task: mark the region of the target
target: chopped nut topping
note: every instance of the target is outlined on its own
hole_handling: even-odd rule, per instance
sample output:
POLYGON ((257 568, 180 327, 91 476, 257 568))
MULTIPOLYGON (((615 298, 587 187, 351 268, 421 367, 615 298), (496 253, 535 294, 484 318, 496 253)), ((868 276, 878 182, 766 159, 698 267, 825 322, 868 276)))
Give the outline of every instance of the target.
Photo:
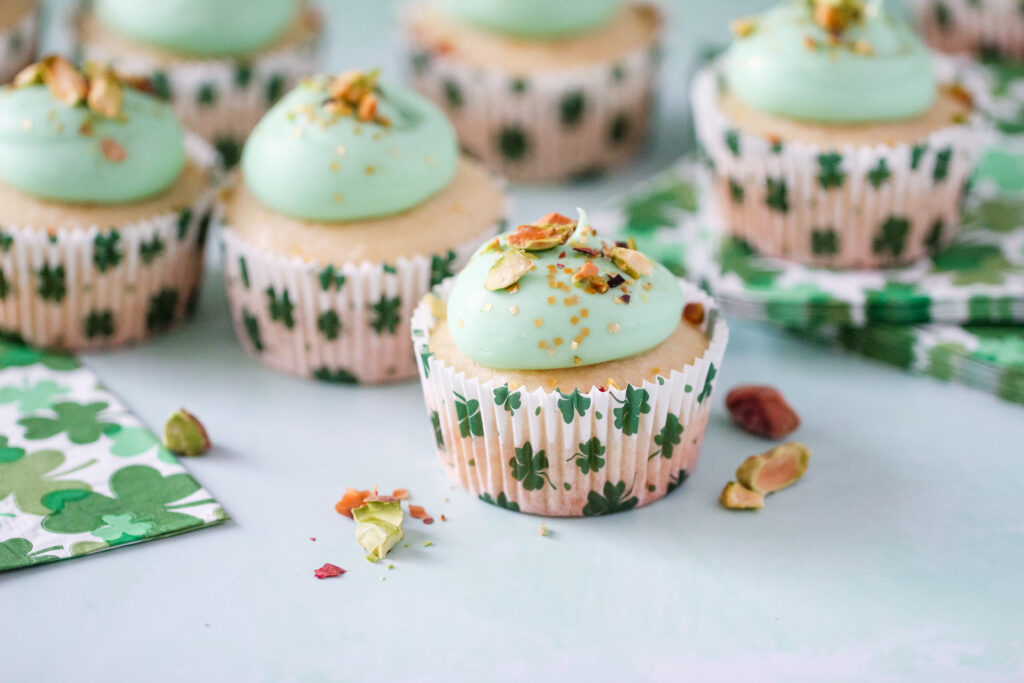
POLYGON ((340 116, 355 116, 359 121, 378 124, 385 127, 390 126, 390 120, 379 113, 379 101, 380 89, 378 84, 379 72, 375 70, 366 73, 356 70, 350 70, 336 77, 327 85, 328 98, 323 107, 330 113, 340 116))
POLYGON ((514 305, 509 308, 509 314, 513 316, 518 315, 519 311, 519 307, 514 305))
POLYGON ((757 22, 751 18, 742 18, 734 20, 730 24, 730 28, 733 34, 738 38, 744 38, 753 34, 757 28, 757 22))
POLYGON ((705 316, 705 309, 702 303, 695 302, 685 304, 682 315, 683 319, 694 325, 699 325, 703 323, 705 316))
POLYGON ((971 92, 962 85, 958 83, 954 83, 947 88, 947 93, 958 102, 968 108, 973 108, 974 104, 974 98, 971 92))
POLYGON ((612 260, 615 265, 626 273, 631 277, 635 278, 649 275, 653 273, 653 262, 641 252, 626 248, 620 247, 613 247, 607 251, 607 254, 612 260))
POLYGON ((607 280, 600 275, 600 271, 594 263, 588 260, 573 276, 573 282, 578 285, 587 286, 599 293, 603 293, 609 290, 607 280))
POLYGON ((617 323, 613 323, 608 324, 607 329, 610 334, 617 334, 621 330, 621 326, 617 323))
POLYGON ((484 284, 485 289, 492 291, 497 291, 514 285, 529 271, 535 267, 532 260, 521 249, 510 249, 495 261, 490 270, 484 284))
POLYGON ((576 223, 559 214, 548 214, 535 223, 527 225, 520 225, 508 238, 509 244, 529 251, 537 251, 550 249, 562 245, 570 238, 576 227, 576 223))
POLYGON ((123 147, 117 141, 107 136, 100 141, 100 146, 103 156, 110 161, 115 163, 119 163, 125 160, 127 155, 123 147))
POLYGON ((103 116, 110 118, 116 117, 121 113, 123 102, 123 91, 120 83, 112 71, 105 69, 100 71, 94 75, 88 85, 87 104, 91 110, 103 116))
POLYGON ((863 40, 858 40, 853 43, 852 49, 857 54, 868 56, 874 54, 874 50, 873 46, 869 41, 863 40))
POLYGON ((50 55, 22 70, 14 79, 14 87, 18 88, 44 84, 48 87, 53 97, 68 106, 86 104, 91 111, 108 118, 115 118, 121 115, 123 103, 123 89, 126 85, 149 93, 153 89, 146 79, 128 78, 117 74, 108 68, 88 63, 83 70, 79 70, 67 59, 58 55, 50 55))
POLYGON ((864 15, 864 0, 809 0, 813 10, 814 21, 820 26, 831 33, 836 34, 842 33, 851 24, 862 19, 864 15))

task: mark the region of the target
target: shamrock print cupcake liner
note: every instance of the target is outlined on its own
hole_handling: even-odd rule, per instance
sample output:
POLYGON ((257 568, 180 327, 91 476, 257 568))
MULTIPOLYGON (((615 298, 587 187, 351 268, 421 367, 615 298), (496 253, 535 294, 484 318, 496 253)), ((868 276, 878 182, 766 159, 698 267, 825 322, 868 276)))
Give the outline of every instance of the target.
POLYGON ((639 152, 647 138, 653 113, 653 95, 660 59, 660 32, 652 44, 632 50, 614 61, 585 66, 543 70, 522 78, 511 77, 506 70, 471 65, 418 40, 408 11, 402 18, 405 57, 412 87, 441 106, 455 126, 462 148, 506 177, 516 181, 555 181, 596 176, 628 163, 639 152))
POLYGON ((38 48, 40 25, 40 9, 36 7, 29 11, 14 25, 0 34, 0 84, 7 83, 13 79, 22 69, 30 64, 35 60, 38 48))
MULTIPOLYGON (((877 268, 907 264, 937 251, 952 241, 961 223, 961 207, 967 183, 989 133, 982 116, 973 113, 964 124, 945 126, 915 144, 896 142, 890 145, 824 148, 812 143, 774 141, 737 129, 718 106, 720 69, 714 64, 699 71, 692 86, 696 135, 712 166, 713 190, 717 209, 727 230, 746 241, 759 253, 810 265, 837 268, 877 268)), ((949 59, 937 59, 941 81, 950 82, 958 68, 949 59)))
MULTIPOLYGON (((428 301, 422 302, 413 315, 412 332, 427 409, 433 425, 438 455, 450 476, 476 497, 509 510, 547 516, 597 516, 631 509, 656 501, 682 484, 695 468, 712 405, 711 396, 728 340, 728 328, 712 299, 693 285, 679 281, 686 300, 703 304, 707 313, 701 327, 711 343, 703 355, 682 370, 633 386, 568 393, 538 389, 531 392, 466 376, 432 355, 428 344, 431 332, 438 320, 428 301)), ((444 301, 454 282, 452 278, 433 290, 444 301)))
POLYGON ((90 10, 87 0, 73 13, 73 34, 79 42, 78 48, 84 59, 113 65, 119 73, 148 79, 157 95, 171 102, 178 116, 189 129, 201 135, 213 144, 229 167, 239 160, 245 139, 262 116, 281 96, 317 70, 323 19, 314 9, 307 9, 300 19, 305 23, 302 39, 256 54, 249 60, 226 58, 161 60, 140 55, 126 57, 108 49, 105 45, 82 40, 81 25, 90 10))
MULTIPOLYGON (((139 342, 175 326, 191 315, 197 305, 207 232, 216 212, 216 190, 212 182, 188 207, 126 225, 66 225, 45 227, 6 225, 0 234, 0 331, 37 347, 75 351, 109 348, 139 342)), ((219 172, 216 152, 200 138, 190 135, 187 140, 188 159, 216 177, 219 172)))
POLYGON ((1001 56, 1016 59, 1024 58, 1024 15, 1018 0, 908 0, 908 5, 917 18, 919 27, 929 45, 936 49, 949 53, 974 53, 1001 56))

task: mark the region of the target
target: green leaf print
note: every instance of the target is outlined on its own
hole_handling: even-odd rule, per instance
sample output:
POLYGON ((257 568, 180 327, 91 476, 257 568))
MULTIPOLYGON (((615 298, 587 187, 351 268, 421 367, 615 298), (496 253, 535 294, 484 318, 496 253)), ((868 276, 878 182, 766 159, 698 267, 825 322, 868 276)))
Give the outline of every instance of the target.
POLYGON ((111 454, 120 457, 133 457, 147 452, 157 446, 157 456, 160 461, 171 463, 176 463, 177 461, 174 455, 168 451, 151 431, 142 427, 128 426, 122 428, 111 436, 112 441, 111 454))
POLYGON ((649 394, 646 390, 627 385, 624 399, 620 399, 612 395, 612 399, 621 405, 613 410, 614 420, 614 426, 622 431, 626 435, 633 435, 638 432, 641 415, 649 413, 651 409, 649 402, 649 394))
POLYGON ((82 404, 74 402, 63 402, 52 405, 52 410, 56 414, 56 418, 34 416, 20 419, 18 423, 26 428, 25 438, 31 440, 46 439, 65 432, 68 439, 75 444, 85 444, 94 443, 104 434, 113 434, 121 428, 118 424, 100 421, 99 416, 109 405, 104 402, 82 404))
POLYGON ((578 390, 574 390, 571 394, 566 395, 559 391, 558 407, 563 419, 566 424, 570 424, 578 413, 580 418, 585 416, 586 412, 591 407, 591 399, 583 395, 578 390))
POLYGON ((2 270, 0 270, 0 300, 6 299, 13 291, 13 287, 2 270))
POLYGON ((945 343, 937 345, 927 350, 928 364, 924 372, 931 376, 944 381, 950 381, 956 376, 958 362, 967 354, 967 350, 963 345, 956 343, 945 343))
POLYGON ((667 417, 666 422, 659 434, 654 437, 654 441, 660 448, 650 455, 648 459, 652 459, 659 455, 666 459, 671 459, 673 455, 675 446, 677 446, 681 443, 681 439, 684 429, 677 416, 670 413, 667 417))
POLYGON ((389 297, 382 295, 379 301, 373 304, 373 316, 371 322, 371 326, 378 335, 382 335, 386 332, 393 335, 396 334, 397 327, 400 322, 400 313, 401 301, 400 297, 389 297))
MULTIPOLYGON (((41 499, 54 492, 68 490, 90 490, 91 486, 84 481, 72 480, 62 480, 57 478, 92 465, 97 461, 92 460, 79 467, 69 471, 56 474, 52 473, 65 462, 65 454, 56 450, 41 450, 10 460, 0 461, 0 501, 13 494, 15 505, 23 512, 35 515, 46 515, 49 511, 41 499)), ((4 448, 8 456, 13 452, 24 450, 13 448, 4 448)), ((6 447, 7 437, 0 437, 6 447)))
POLYGON ((449 250, 445 255, 433 255, 431 259, 431 263, 430 286, 433 287, 454 274, 454 266, 456 259, 456 254, 454 250, 449 250))
POLYGON ((284 93, 287 84, 286 79, 282 74, 275 74, 266 81, 265 93, 267 105, 270 106, 277 102, 284 93))
POLYGON ((945 148, 936 153, 936 162, 933 173, 933 178, 936 184, 937 184, 947 179, 953 152, 951 148, 945 148))
POLYGON ((58 371, 71 371, 82 367, 75 357, 46 352, 20 344, 0 341, 0 369, 14 367, 27 367, 38 363, 51 370, 58 371))
POLYGON ((838 233, 833 229, 828 228, 820 230, 813 230, 811 234, 811 243, 812 253, 821 256, 834 255, 838 253, 839 249, 839 238, 838 233))
POLYGON ((728 180, 730 196, 731 200, 734 204, 741 205, 745 202, 745 190, 743 186, 733 178, 729 178, 728 180))
POLYGON ((317 321, 317 327, 327 340, 334 340, 339 337, 342 326, 340 319, 337 313, 331 309, 320 314, 317 321))
POLYGON ((599 516, 631 510, 639 503, 638 498, 634 496, 627 499, 626 498, 632 491, 626 492, 626 482, 622 481, 614 485, 610 482, 606 482, 603 489, 603 495, 595 491, 589 492, 587 502, 582 511, 583 516, 599 516))
POLYGON ((24 538, 12 538, 0 543, 0 570, 24 567, 59 560, 57 556, 44 554, 52 551, 60 549, 64 546, 58 545, 37 550, 33 550, 32 542, 24 538))
POLYGON ((999 246, 988 244, 958 242, 933 257, 933 273, 953 273, 953 285, 964 286, 975 284, 984 284, 999 285, 1005 282, 1007 276, 1023 270, 1010 263, 999 246))
POLYGON ((692 183, 686 180, 678 180, 668 187, 648 194, 630 199, 624 208, 627 230, 644 231, 651 231, 662 228, 673 228, 678 222, 676 216, 680 211, 691 213, 697 209, 696 192, 692 183))
POLYGON ((752 247, 744 240, 737 238, 724 238, 722 242, 720 256, 722 274, 735 273, 750 289, 763 289, 773 287, 781 271, 761 265, 759 258, 752 247))
POLYGON ((524 159, 528 155, 530 147, 529 139, 526 133, 521 128, 515 127, 507 127, 501 131, 498 140, 498 147, 503 157, 507 160, 512 161, 524 159))
POLYGON ((494 389, 494 395, 495 405, 503 407, 508 413, 512 414, 521 407, 521 394, 517 391, 511 391, 508 384, 494 389))
POLYGON ((243 323, 250 343, 254 350, 260 353, 265 349, 262 341, 260 327, 258 319, 247 310, 243 308, 242 312, 243 318, 243 323))
POLYGON ((120 245, 120 233, 116 230, 112 230, 105 234, 99 234, 95 236, 94 241, 93 261, 100 273, 104 273, 109 269, 118 265, 122 257, 120 245))
POLYGON ((888 254, 894 257, 898 257, 903 253, 910 230, 910 223, 905 217, 891 216, 882 224, 880 233, 873 238, 873 250, 875 254, 882 255, 888 254))
POLYGON ((546 482, 552 489, 556 488, 546 473, 549 463, 544 450, 534 453, 532 444, 526 441, 521 448, 516 448, 514 457, 509 459, 509 465, 512 471, 512 477, 521 482, 524 489, 530 491, 542 489, 546 482))
POLYGON ((37 272, 38 281, 37 290, 38 295, 44 300, 51 300, 55 302, 59 302, 63 301, 66 295, 66 279, 64 266, 60 265, 52 266, 48 264, 44 264, 37 272))
POLYGON ((735 157, 739 157, 741 153, 739 132, 735 130, 727 130, 724 137, 725 144, 727 148, 732 154, 735 157))
POLYGON ((68 392, 69 388, 61 386, 51 380, 44 380, 29 386, 27 378, 21 387, 7 386, 0 389, 0 403, 7 403, 18 402, 18 411, 22 413, 32 413, 50 407, 55 396, 68 392))
POLYGON ((167 101, 171 99, 172 91, 170 82, 166 73, 162 71, 156 71, 150 76, 149 81, 154 94, 158 98, 167 101))
POLYGON ((430 418, 437 448, 440 450, 444 450, 444 441, 440 418, 438 411, 431 411, 430 418))
POLYGON ((925 143, 914 145, 911 151, 911 170, 917 170, 923 157, 929 146, 925 143))
POLYGON ((346 282, 346 276, 338 269, 330 264, 322 269, 319 275, 320 286, 323 291, 328 291, 333 287, 336 291, 340 291, 346 282))
POLYGON ((785 179, 768 178, 766 181, 766 191, 765 202, 768 207, 781 213, 788 213, 789 209, 787 184, 785 179))
POLYGON ((294 305, 290 299, 290 294, 287 289, 283 290, 280 297, 273 287, 268 287, 265 291, 268 303, 268 308, 270 319, 281 323, 288 329, 293 329, 295 324, 294 315, 294 305))
POLYGON ((454 393, 455 401, 456 414, 461 437, 466 438, 473 436, 483 436, 483 425, 479 402, 475 399, 466 400, 462 395, 454 393))
POLYGON ((560 112, 561 122, 564 127, 569 128, 577 126, 583 119, 586 111, 586 99, 583 91, 576 91, 566 94, 563 98, 560 105, 560 112))
POLYGON ((189 226, 190 226, 193 214, 191 207, 186 207, 179 212, 177 228, 178 226, 177 235, 179 241, 184 240, 187 235, 189 226))
POLYGON ((598 437, 593 437, 586 442, 580 443, 576 453, 570 457, 567 461, 574 461, 581 473, 585 475, 591 472, 596 472, 603 468, 605 464, 604 454, 607 450, 598 437))
POLYGON ((716 368, 714 364, 710 364, 709 370, 705 382, 704 386, 697 398, 699 404, 711 396, 713 387, 712 384, 717 374, 716 368))
POLYGON ((881 158, 876 166, 869 170, 867 176, 870 183, 875 189, 879 189, 883 185, 890 179, 891 173, 885 159, 881 158))
POLYGON ((332 370, 326 367, 317 368, 313 373, 313 377, 318 380, 328 382, 342 384, 359 384, 358 378, 348 370, 341 368, 332 370))
POLYGON ((144 264, 150 264, 160 256, 164 252, 165 244, 159 235, 153 235, 152 239, 148 241, 140 243, 140 257, 144 264))
POLYGON ((92 534, 109 544, 121 543, 142 540, 153 527, 153 521, 138 521, 130 514, 105 514, 100 517, 105 526, 92 530, 92 534))
POLYGON ((1005 233, 1013 232, 1024 225, 1024 204, 1018 201, 1011 201, 1004 198, 997 198, 984 201, 965 220, 978 222, 986 229, 994 232, 1005 233))
POLYGON ((102 311, 93 311, 88 314, 83 324, 84 331, 87 338, 92 339, 99 337, 109 337, 113 335, 115 330, 115 325, 113 312, 108 310, 102 311))
POLYGON ((174 321, 178 300, 178 292, 171 288, 165 288, 151 298, 146 320, 147 329, 152 332, 165 330, 169 328, 174 321))
POLYGON ((846 175, 841 166, 843 159, 841 154, 834 152, 818 155, 819 171, 818 182, 822 189, 826 190, 841 187, 844 181, 846 175))
POLYGON ((681 486, 685 482, 689 475, 689 473, 684 469, 680 469, 677 475, 671 477, 666 490, 666 494, 670 493, 681 486))
POLYGON ((496 499, 491 497, 490 493, 484 493, 479 495, 479 499, 485 502, 510 511, 516 512, 520 512, 520 507, 517 502, 509 501, 504 492, 499 493, 496 499))

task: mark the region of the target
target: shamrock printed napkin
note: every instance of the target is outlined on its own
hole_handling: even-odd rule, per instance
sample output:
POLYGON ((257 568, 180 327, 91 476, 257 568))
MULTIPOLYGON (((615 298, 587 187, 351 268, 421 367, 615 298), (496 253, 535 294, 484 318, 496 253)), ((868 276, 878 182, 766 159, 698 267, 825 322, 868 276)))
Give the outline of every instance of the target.
POLYGON ((197 529, 229 519, 221 507, 120 401, 103 387, 96 376, 72 357, 52 354, 7 341, 0 341, 0 571, 78 556, 197 529))

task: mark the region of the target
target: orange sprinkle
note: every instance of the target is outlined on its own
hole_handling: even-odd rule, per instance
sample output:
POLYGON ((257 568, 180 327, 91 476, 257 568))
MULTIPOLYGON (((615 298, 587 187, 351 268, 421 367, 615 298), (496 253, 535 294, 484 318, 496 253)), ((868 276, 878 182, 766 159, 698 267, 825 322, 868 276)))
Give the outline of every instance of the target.
POLYGON ((393 497, 399 500, 404 500, 408 499, 409 495, 408 489, 401 488, 393 491, 392 496, 393 497))
POLYGON ((534 322, 535 326, 539 328, 543 326, 543 322, 542 318, 537 317, 534 322))
POLYGON ((444 514, 440 515, 441 522, 446 522, 447 520, 446 516, 444 514))
POLYGON ((575 305, 579 302, 579 298, 577 295, 573 295, 573 296, 565 298, 563 302, 565 306, 571 306, 575 305))
POLYGON ((366 499, 371 495, 371 491, 365 490, 358 490, 351 488, 347 488, 341 500, 335 506, 336 511, 340 514, 352 518, 352 510, 362 505, 366 499))
POLYGON ((423 520, 424 524, 432 524, 434 520, 426 511, 424 507, 410 504, 409 509, 410 516, 415 519, 419 519, 423 520))
POLYGON ((577 316, 573 316, 570 320, 571 324, 573 325, 577 325, 580 321, 580 320, 577 316))
POLYGON ((553 341, 555 346, 559 346, 563 344, 563 339, 560 337, 556 337, 553 341))
POLYGON ((589 315, 589 310, 585 308, 580 310, 580 314, 581 318, 587 318, 589 315))
POLYGON ((547 303, 550 305, 555 305, 555 304, 557 300, 555 296, 549 296, 547 299, 547 303))

